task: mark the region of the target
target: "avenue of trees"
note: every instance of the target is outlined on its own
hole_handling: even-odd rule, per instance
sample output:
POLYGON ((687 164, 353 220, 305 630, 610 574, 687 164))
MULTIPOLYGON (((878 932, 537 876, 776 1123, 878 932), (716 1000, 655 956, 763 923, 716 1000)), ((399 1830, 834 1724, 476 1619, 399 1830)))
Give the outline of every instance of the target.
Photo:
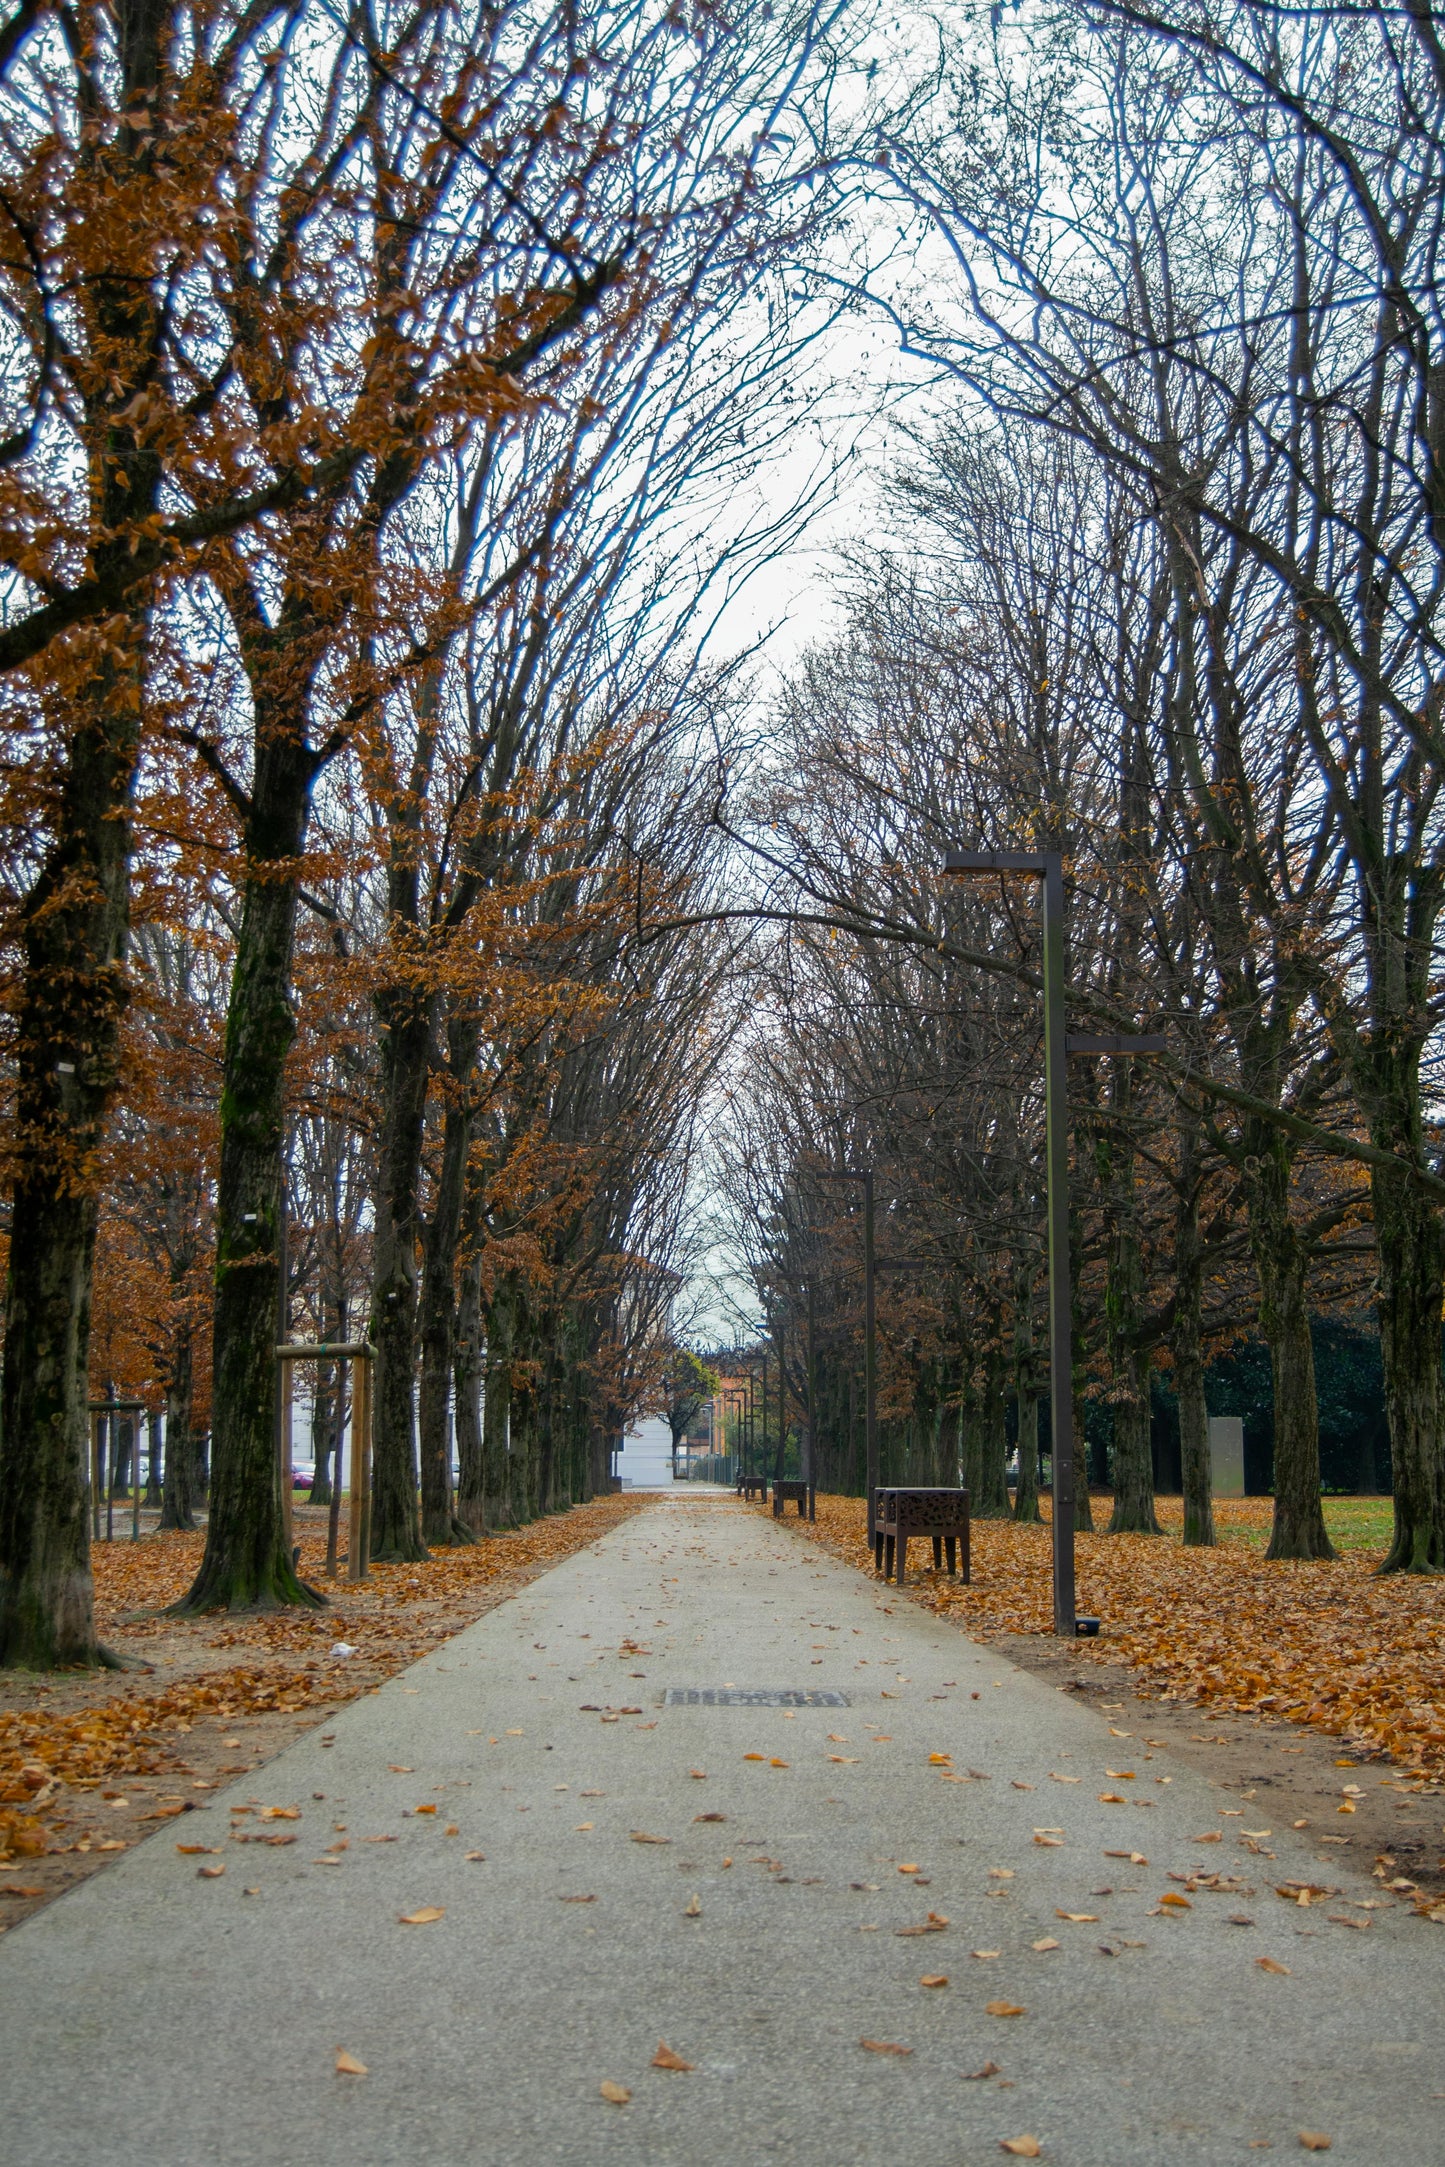
MULTIPOLYGON (((761 1303, 800 1351, 807 1286, 824 1321, 815 1432, 824 1481, 857 1487, 861 1213, 837 1170, 871 1164, 878 1194, 883 1411, 894 1472, 966 1469, 978 1511, 1037 1514, 1038 1454, 1005 1486, 1006 1439, 1037 1435, 1043 1374, 1037 897, 1028 882, 940 878, 949 845, 1060 850, 1067 868, 1072 1028, 1164 1033, 1164 1057, 1072 1062, 1076 1393, 1108 1405, 1115 1528, 1152 1531, 1151 1380, 1167 1369, 1179 1407, 1187 1540, 1211 1541, 1204 1370, 1213 1349, 1257 1332, 1274 1378, 1274 1556, 1324 1557, 1313 1320, 1377 1314, 1397 1515, 1390 1569, 1445 1569, 1438 935, 1445 890, 1445 360, 1437 268, 1445 211, 1445 51, 1428 11, 1211 0, 1049 0, 892 18, 851 0, 367 0, 344 17, 307 0, 19 0, 0 24, 0 1025, 7 1261, 0 1381, 0 1663, 97 1662, 87 1532, 87 1402, 108 1383, 164 1394, 166 1523, 190 1524, 208 1439, 206 1554, 183 1608, 314 1603, 285 1545, 276 1451, 276 1334, 369 1339, 375 1351, 374 1553, 404 1560, 592 1494, 626 1420, 686 1386, 672 1312, 698 1251, 699 1167, 724 1194, 761 1303), (860 347, 880 322, 898 337, 893 449, 838 577, 839 625, 771 692, 711 635, 729 596, 787 550, 873 395, 860 347)), ((317 1497, 336 1480, 344 1411, 324 1371, 313 1404, 317 1497)))
MULTIPOLYGON (((589 1495, 641 1397, 684 1245, 699 1063, 731 997, 726 934, 702 926, 643 942, 644 923, 716 900, 722 856, 708 813, 736 733, 740 685, 701 653, 720 600, 787 538, 788 518, 749 485, 804 393, 810 329, 791 305, 779 266, 820 216, 806 122, 840 60, 827 11, 797 4, 734 9, 434 1, 337 15, 308 1, 24 0, 0 27, 0 501, 8 1248, 0 1418, 0 1662, 97 1661, 86 1531, 88 1400, 103 1382, 159 1381, 168 1412, 167 1519, 189 1520, 195 1432, 210 1430, 207 1546, 187 1607, 314 1601, 285 1548, 275 1446, 277 1330, 371 1336, 376 1352, 373 1548, 396 1559, 589 1495)), ((329 1465, 339 1418, 323 1376, 316 1439, 329 1465)))
MULTIPOLYGON (((881 1278, 884 1412, 898 1472, 935 1480, 962 1462, 979 1510, 1005 1512, 1005 1400, 1032 1440, 1043 1371, 1037 898, 1029 881, 939 879, 947 845, 1061 850, 1068 874, 1072 1029, 1165 1032, 1166 1057, 1071 1060, 1076 1392, 1101 1394, 1112 1415, 1113 1528, 1153 1531, 1149 1377, 1166 1367, 1178 1397, 1188 1542, 1211 1541, 1203 1365, 1210 1346, 1257 1329, 1274 1375, 1274 1556, 1325 1556, 1311 1311, 1376 1311, 1396 1501, 1390 1570, 1445 1566, 1438 924, 1444 890, 1445 364, 1437 266, 1445 211, 1445 51, 1425 10, 1104 4, 996 10, 990 35, 945 24, 927 110, 876 152, 905 226, 860 282, 933 372, 932 400, 886 490, 883 546, 858 548, 841 582, 845 627, 786 686, 769 777, 737 819, 776 916, 762 957, 771 997, 743 1044, 724 1172, 759 1294, 799 1350, 806 1282, 833 1323, 820 1359, 816 1432, 823 1479, 859 1481, 860 1232, 856 1197, 820 1171, 874 1165, 881 1249, 915 1265, 881 1278)), ((1036 1514, 1037 1455, 1024 1452, 1015 1512, 1036 1514)))

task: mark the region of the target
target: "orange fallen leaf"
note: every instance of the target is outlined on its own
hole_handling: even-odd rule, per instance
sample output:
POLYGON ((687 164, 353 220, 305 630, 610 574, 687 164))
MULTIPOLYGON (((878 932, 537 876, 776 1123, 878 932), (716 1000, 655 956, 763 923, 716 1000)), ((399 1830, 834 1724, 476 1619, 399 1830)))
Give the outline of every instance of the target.
POLYGON ((607 2078, 599 2086, 600 2095, 605 2101, 618 2106, 624 2106, 629 2103, 632 2095, 628 2088, 607 2078))
POLYGON ((633 1829, 630 1833, 630 1838, 634 1843, 653 1845, 665 1845, 670 1843, 672 1839, 633 1829))
POLYGON ((683 1915, 689 1917, 700 1917, 703 1913, 699 1894, 695 1893, 690 1898, 688 1903, 684 1908, 683 1915))
POLYGON ((790 1765, 788 1761, 777 1757, 770 1757, 769 1765, 776 1768, 786 1768, 790 1765))
POLYGON ((976 1949, 969 1952, 972 1959, 981 1960, 993 1960, 999 1958, 1003 1952, 999 1949, 976 1949))
POLYGON ((218 1878, 224 1875, 226 1869, 224 1863, 204 1865, 197 1869, 198 1878, 218 1878))
POLYGON ((977 2071, 965 2073, 963 2081, 974 2082, 984 2080, 999 2073, 999 2066, 988 2059, 977 2071))
POLYGON ((920 1976, 920 1986, 929 1989, 937 1989, 946 1987, 949 1983, 949 1975, 937 1974, 926 1974, 920 1976))
POLYGON ((902 1875, 912 1875, 922 1871, 918 1863, 899 1863, 896 1870, 902 1875))
POLYGON ((439 1811, 436 1803, 422 1803, 413 1808, 413 1812, 418 1815, 434 1815, 439 1811))
POLYGON ((1004 2000, 995 2000, 986 2004, 986 2013, 997 2018, 1013 2018, 1027 2013, 1025 2005, 1021 2005, 1004 2000))
POLYGON ((707 1780, 706 1776, 706 1772, 700 1769, 694 1768, 689 1771, 690 1777, 694 1780, 707 1780))
POLYGON ((175 1847, 178 1853, 189 1856, 210 1854, 215 1852, 217 1848, 200 1844, 182 1844, 178 1843, 175 1847))
POLYGON ((746 1752, 742 1757, 746 1761, 761 1762, 767 1758, 762 1753, 756 1752, 746 1752))
POLYGON ((1076 1913, 1056 1908, 1056 1916, 1071 1923, 1099 1923, 1099 1915, 1076 1913))
POLYGON ((1017 2137, 1001 2141, 999 2149, 1013 2156, 1037 2160, 1041 2155, 1041 2148, 1038 2140, 1030 2133, 1025 2133, 1017 2137))
POLYGON ((344 2049, 337 2049, 335 2065, 335 2074, 364 2077, 369 2073, 367 2066, 344 2049))
POLYGON ((879 2041, 864 2037, 859 2040, 860 2047, 868 2051, 879 2054, 900 2057, 910 2056, 913 2051, 910 2047, 901 2044, 879 2041))
POLYGON ((1057 1939, 1052 1937, 1044 1937, 1031 1943, 1031 1947, 1035 1952, 1042 1953, 1058 1949, 1061 1945, 1057 1939))
POLYGON ((1290 1976, 1289 1968, 1271 1957, 1263 1956, 1255 1959, 1256 1967, 1269 1974, 1290 1976))
POLYGON ((683 2058, 668 2046, 665 2041, 659 2040, 657 2050, 652 2059, 651 2066, 661 2069, 680 2072, 692 2072, 696 2066, 683 2058))
POLYGON ((1332 2148, 1332 2141, 1329 2136, 1321 2132, 1302 2130, 1298 2134, 1298 2140, 1301 2148, 1314 2152, 1325 2151, 1332 2148))
POLYGON ((1160 1898, 1160 1905, 1186 1910, 1193 1909, 1190 1900, 1186 1897, 1173 1892, 1166 1892, 1160 1898))
POLYGON ((1099 1802, 1108 1803, 1123 1804, 1127 1802, 1121 1794, 1105 1793, 1099 1795, 1099 1802))
POLYGON ((422 1907, 411 1913, 398 1915, 398 1922, 411 1926, 433 1923, 445 1915, 445 1907, 431 1905, 422 1907))

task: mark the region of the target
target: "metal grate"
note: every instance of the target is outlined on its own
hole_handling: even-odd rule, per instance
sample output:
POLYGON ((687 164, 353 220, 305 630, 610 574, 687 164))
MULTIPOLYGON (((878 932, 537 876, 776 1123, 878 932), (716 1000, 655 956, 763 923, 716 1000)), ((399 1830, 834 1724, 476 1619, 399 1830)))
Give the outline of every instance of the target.
POLYGON ((815 1689, 777 1689, 683 1688, 673 1687, 666 1690, 664 1707, 799 1707, 836 1708, 850 1705, 848 1698, 840 1692, 815 1689))

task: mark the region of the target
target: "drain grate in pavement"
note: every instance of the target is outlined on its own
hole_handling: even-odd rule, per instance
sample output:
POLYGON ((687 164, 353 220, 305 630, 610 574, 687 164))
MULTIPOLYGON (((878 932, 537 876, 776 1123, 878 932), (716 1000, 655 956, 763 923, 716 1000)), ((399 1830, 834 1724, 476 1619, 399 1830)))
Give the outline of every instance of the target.
POLYGON ((839 1692, 817 1689, 775 1689, 687 1688, 673 1687, 666 1690, 664 1706, 693 1707, 848 1707, 848 1697, 839 1692))

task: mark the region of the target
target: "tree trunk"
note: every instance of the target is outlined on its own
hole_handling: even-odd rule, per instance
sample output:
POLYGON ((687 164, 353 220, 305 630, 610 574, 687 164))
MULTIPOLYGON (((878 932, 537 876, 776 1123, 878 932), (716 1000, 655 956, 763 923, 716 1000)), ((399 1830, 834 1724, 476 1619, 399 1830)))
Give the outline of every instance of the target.
POLYGON ((325 1602, 298 1579, 286 1544, 275 1430, 277 1395, 276 1337, 280 1307, 281 1168, 285 1064, 296 1028, 290 995, 297 890, 295 870, 303 845, 314 765, 299 717, 267 715, 258 704, 254 783, 246 826, 247 873, 227 1018, 220 1113, 220 1164, 217 1196, 210 1508, 204 1557, 196 1581, 176 1608, 179 1613, 325 1602))
POLYGON ((415 1407, 418 1250, 421 1233, 418 1191, 431 1044, 431 1003, 426 995, 392 985, 376 1001, 381 1027, 381 1083, 382 1117, 375 1219, 371 1331, 376 1357, 372 1524, 372 1558, 415 1562, 428 1556, 419 1527, 415 1407))
POLYGON ((1114 1426, 1113 1469, 1114 1507, 1107 1533, 1136 1532, 1153 1535, 1163 1534, 1156 1515, 1152 1464, 1148 1358, 1136 1353, 1125 1358, 1124 1371, 1126 1395, 1113 1402, 1114 1426))
MULTIPOLYGON (((1391 1443, 1394 1499, 1394 1535, 1381 1572, 1445 1570, 1445 1454, 1442 1449, 1441 1329, 1442 1293, 1441 1225, 1438 1210, 1407 1178, 1376 1169, 1371 1177, 1378 1264, 1378 1307, 1387 1416, 1391 1443)), ((1387 1149, 1399 1146, 1376 1132, 1373 1139, 1387 1149)))
POLYGON ((457 1308, 453 1364, 455 1419, 458 1463, 457 1515, 474 1536, 481 1537, 487 1532, 485 1505, 485 1462, 481 1417, 482 1343, 481 1291, 481 1253, 474 1226, 468 1225, 467 1256, 462 1268, 457 1308))
POLYGON ((498 1281, 487 1309, 485 1381, 483 1404, 483 1514, 488 1529, 510 1528, 518 1524, 510 1464, 511 1364, 514 1312, 513 1274, 506 1274, 498 1281))
MULTIPOLYGON (((1007 1451, 1005 1375, 1001 1356, 995 1343, 987 1359, 979 1423, 978 1490, 971 1494, 970 1517, 979 1520, 1006 1519, 1011 1515, 1007 1481, 1007 1451)), ((996 1344, 1000 1323, 996 1315, 990 1322, 990 1337, 996 1344)))
POLYGON ((90 1315, 97 1204, 90 1175, 117 1075, 120 1018, 126 998, 123 959, 128 927, 129 803, 140 726, 139 656, 118 668, 107 666, 77 729, 54 814, 55 838, 26 904, 22 941, 24 968, 17 1022, 15 1133, 24 1140, 12 1195, 0 1401, 0 1664, 40 1669, 103 1662, 94 1627, 88 1520, 90 1315))
POLYGON ((431 1218, 424 1235, 420 1314, 421 1382, 419 1416, 422 1519, 422 1540, 431 1546, 464 1545, 476 1539, 466 1519, 455 1510, 452 1494, 448 1407, 452 1379, 457 1308, 456 1265, 467 1187, 467 1163, 474 1125, 463 1095, 476 1055, 480 1032, 474 1023, 452 1020, 448 1028, 448 1072, 452 1092, 445 1111, 441 1160, 431 1218))
POLYGON ((161 1528, 188 1529, 194 1527, 193 1480, 195 1447, 191 1429, 193 1376, 193 1350, 191 1328, 188 1322, 182 1325, 175 1336, 166 1388, 164 1474, 161 1528))
POLYGON ((1216 1541, 1212 1510, 1212 1479, 1202 1345, 1202 1261, 1195 1159, 1192 1132, 1180 1131, 1181 1160, 1174 1243, 1175 1307, 1171 1338, 1180 1428, 1184 1546, 1213 1547, 1216 1541))
POLYGON ((1288 1149, 1279 1134, 1253 1122, 1246 1124, 1248 1228, 1261 1296, 1260 1325, 1270 1351, 1274 1405, 1274 1517, 1266 1558, 1331 1558, 1336 1555, 1325 1528, 1320 1496, 1317 1406, 1313 1352, 1306 1295, 1308 1262, 1291 1221, 1289 1206, 1290 1165, 1288 1149))

